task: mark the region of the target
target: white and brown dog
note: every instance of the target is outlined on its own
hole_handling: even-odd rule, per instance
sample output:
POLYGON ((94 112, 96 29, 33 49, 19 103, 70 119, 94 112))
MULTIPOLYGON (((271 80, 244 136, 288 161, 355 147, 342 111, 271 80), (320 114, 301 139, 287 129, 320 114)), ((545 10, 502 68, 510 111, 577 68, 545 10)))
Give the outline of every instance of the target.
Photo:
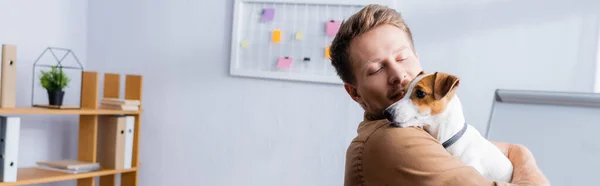
POLYGON ((513 167, 511 163, 508 159, 496 146, 486 139, 472 126, 466 123, 462 110, 462 106, 456 93, 456 89, 459 84, 459 80, 456 76, 440 72, 429 74, 421 74, 414 79, 407 88, 408 90, 402 99, 391 105, 384 112, 385 117, 390 121, 392 125, 399 127, 422 127, 429 133, 439 141, 450 154, 459 158, 465 164, 473 167, 489 180, 495 181, 510 182, 512 177, 513 167))

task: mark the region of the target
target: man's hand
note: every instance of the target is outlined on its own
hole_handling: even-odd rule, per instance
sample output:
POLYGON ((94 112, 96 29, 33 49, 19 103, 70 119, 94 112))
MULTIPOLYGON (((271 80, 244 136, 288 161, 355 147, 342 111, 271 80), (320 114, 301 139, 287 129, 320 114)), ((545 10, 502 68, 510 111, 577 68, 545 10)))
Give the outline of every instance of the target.
POLYGON ((514 167, 513 176, 511 183, 520 186, 548 186, 551 184, 548 180, 537 166, 536 162, 532 154, 525 146, 516 144, 512 144, 501 142, 491 142, 495 145, 505 154, 512 163, 514 167))

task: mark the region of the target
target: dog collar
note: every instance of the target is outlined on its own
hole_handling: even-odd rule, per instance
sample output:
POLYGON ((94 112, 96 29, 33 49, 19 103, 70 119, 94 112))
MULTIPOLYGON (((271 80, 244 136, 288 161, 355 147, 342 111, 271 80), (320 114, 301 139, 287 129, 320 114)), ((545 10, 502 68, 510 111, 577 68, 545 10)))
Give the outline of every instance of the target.
POLYGON ((449 139, 442 144, 444 148, 447 148, 453 144, 461 138, 465 132, 467 128, 467 123, 465 122, 463 127, 459 132, 454 135, 449 139))

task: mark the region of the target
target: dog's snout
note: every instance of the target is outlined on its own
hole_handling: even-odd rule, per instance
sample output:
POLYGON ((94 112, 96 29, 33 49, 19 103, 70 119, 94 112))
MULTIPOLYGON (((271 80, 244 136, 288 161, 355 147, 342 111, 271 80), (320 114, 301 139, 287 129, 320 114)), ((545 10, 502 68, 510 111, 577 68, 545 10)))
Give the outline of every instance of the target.
POLYGON ((385 118, 392 122, 393 122, 393 108, 387 108, 389 109, 384 110, 383 114, 385 118))

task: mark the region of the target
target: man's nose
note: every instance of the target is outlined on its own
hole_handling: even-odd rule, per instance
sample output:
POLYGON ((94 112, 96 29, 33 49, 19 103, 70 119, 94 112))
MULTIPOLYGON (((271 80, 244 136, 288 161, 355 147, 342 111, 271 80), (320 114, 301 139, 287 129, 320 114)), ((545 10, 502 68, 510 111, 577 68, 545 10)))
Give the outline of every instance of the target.
POLYGON ((405 73, 404 73, 401 79, 401 84, 403 87, 408 85, 410 83, 410 79, 409 79, 407 74, 405 73))
POLYGON ((408 75, 404 72, 398 71, 395 69, 396 73, 395 71, 390 78, 390 84, 399 84, 403 86, 406 86, 404 85, 408 84, 408 75))

